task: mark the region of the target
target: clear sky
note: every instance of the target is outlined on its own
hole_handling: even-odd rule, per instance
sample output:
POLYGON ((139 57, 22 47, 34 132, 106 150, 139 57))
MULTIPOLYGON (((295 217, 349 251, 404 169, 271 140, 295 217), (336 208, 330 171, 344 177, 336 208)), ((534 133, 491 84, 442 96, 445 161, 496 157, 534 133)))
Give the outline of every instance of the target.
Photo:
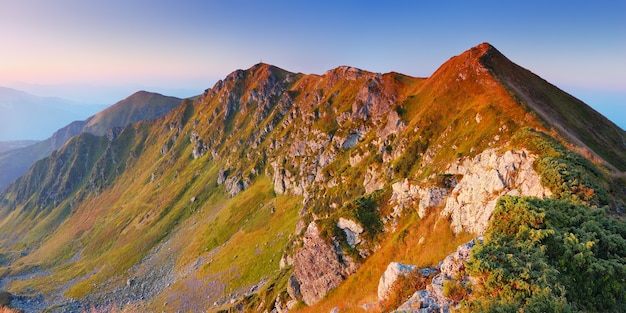
POLYGON ((482 42, 490 42, 510 59, 586 102, 626 129, 626 1, 355 1, 159 0, 2 0, 0 4, 0 86, 12 87, 44 96, 52 95, 85 102, 112 104, 139 89, 144 89, 182 97, 198 94, 235 69, 250 67, 261 60, 293 72, 320 73, 340 65, 349 65, 376 72, 398 71, 412 76, 427 77, 448 59, 482 42))

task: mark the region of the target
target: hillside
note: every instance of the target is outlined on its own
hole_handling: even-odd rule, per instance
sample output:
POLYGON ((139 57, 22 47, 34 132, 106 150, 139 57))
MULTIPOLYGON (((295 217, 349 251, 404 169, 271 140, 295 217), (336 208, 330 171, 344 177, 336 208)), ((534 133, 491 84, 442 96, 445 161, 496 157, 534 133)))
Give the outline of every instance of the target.
POLYGON ((83 132, 87 132, 101 136, 107 135, 112 136, 116 134, 120 128, 136 122, 157 117, 165 114, 180 103, 182 99, 164 96, 159 94, 140 91, 96 114, 83 121, 75 121, 58 130, 45 140, 4 152, 0 152, 0 191, 9 184, 22 175, 38 160, 42 159, 61 147, 72 137, 83 132))
POLYGON ((626 202, 626 184, 623 174, 626 151, 614 145, 626 142, 626 133, 580 102, 506 59, 490 44, 482 44, 448 60, 430 78, 416 78, 397 73, 378 74, 342 65, 321 75, 295 74, 264 63, 233 72, 196 99, 185 100, 164 116, 128 125, 109 137, 83 133, 70 139, 62 148, 34 164, 27 173, 0 193, 0 245, 2 286, 20 297, 10 305, 31 311, 125 310, 155 312, 255 311, 344 312, 428 309, 432 312, 454 308, 461 310, 618 311, 626 306, 626 245, 622 215, 626 202), (585 114, 599 132, 585 133, 583 122, 567 119, 566 109, 585 114), (581 287, 581 282, 601 276, 604 282, 581 287))

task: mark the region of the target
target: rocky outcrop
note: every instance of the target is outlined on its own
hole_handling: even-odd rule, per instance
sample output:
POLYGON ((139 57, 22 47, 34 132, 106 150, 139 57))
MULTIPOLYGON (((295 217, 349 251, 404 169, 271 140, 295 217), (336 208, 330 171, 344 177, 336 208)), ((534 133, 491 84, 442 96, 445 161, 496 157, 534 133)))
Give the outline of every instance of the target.
POLYGON ((365 189, 365 193, 368 194, 376 190, 383 188, 385 183, 385 176, 381 172, 380 166, 378 164, 374 164, 369 166, 364 176, 363 185, 365 189))
POLYGON ((396 262, 391 262, 381 277, 379 281, 378 290, 378 297, 379 301, 386 300, 391 290, 394 283, 401 276, 405 276, 418 268, 414 265, 409 265, 396 262))
POLYGON ((241 173, 232 174, 230 169, 225 170, 224 168, 219 168, 217 180, 217 185, 221 185, 223 184, 227 193, 231 198, 248 188, 250 181, 246 178, 242 178, 241 173))
POLYGON ((446 257, 438 266, 444 278, 449 279, 458 278, 459 274, 465 273, 465 263, 469 260, 470 256, 471 249, 479 242, 483 242, 483 237, 479 237, 457 247, 457 250, 446 257))
POLYGON ((426 183, 413 183, 408 179, 393 184, 391 201, 395 204, 393 213, 398 216, 405 208, 416 208, 419 216, 423 218, 428 212, 429 208, 445 205, 441 215, 445 217, 451 216, 451 225, 456 233, 463 231, 479 234, 483 233, 494 209, 498 198, 503 195, 518 195, 543 197, 550 196, 551 192, 546 188, 542 187, 540 177, 532 167, 535 157, 525 150, 517 151, 511 150, 501 153, 493 149, 487 149, 473 158, 451 164, 445 174, 455 176, 444 180, 443 186, 430 186, 426 183), (458 181, 455 177, 461 177, 458 181))
POLYGON ((337 223, 337 227, 341 229, 345 232, 347 241, 350 246, 354 247, 362 241, 359 235, 364 231, 363 227, 357 223, 355 221, 343 218, 339 218, 339 220, 337 223))
POLYGON ((417 184, 412 184, 408 179, 392 184, 392 196, 391 201, 395 203, 394 212, 400 212, 405 208, 412 207, 416 207, 420 218, 422 218, 426 215, 429 208, 437 207, 443 205, 449 193, 449 189, 441 187, 422 187, 417 184))
MULTIPOLYGON (((456 251, 447 256, 438 266, 439 273, 433 277, 432 281, 425 289, 416 291, 407 301, 397 308, 396 312, 414 312, 425 313, 436 312, 447 313, 458 304, 458 302, 444 295, 444 286, 445 282, 457 284, 463 288, 469 288, 470 277, 466 274, 465 269, 466 264, 470 257, 470 252, 477 242, 483 242, 480 236, 478 239, 474 239, 467 243, 459 246, 456 251)), ((381 286, 379 283, 379 300, 380 298, 380 290, 381 286)))
POLYGON ((202 139, 199 138, 199 135, 197 131, 193 131, 190 136, 190 140, 193 145, 192 154, 192 158, 196 159, 200 158, 206 154, 208 148, 202 139))
POLYGON ((395 312, 410 313, 422 313, 449 312, 449 309, 441 309, 436 299, 436 295, 432 291, 428 290, 419 290, 412 295, 409 299, 395 310, 395 312))
POLYGON ((296 300, 300 300, 302 299, 302 295, 300 289, 300 285, 295 276, 291 275, 289 278, 287 286, 287 292, 292 299, 296 300))
POLYGON ((296 254, 294 258, 294 275, 300 287, 300 291, 303 301, 308 305, 315 304, 325 296, 327 292, 337 287, 343 280, 356 271, 358 265, 348 256, 344 255, 337 246, 328 242, 320 236, 319 230, 315 222, 311 222, 308 226, 303 239, 303 246, 296 254))
POLYGON ((473 158, 464 160, 451 165, 448 169, 448 173, 462 175, 462 177, 447 198, 441 215, 445 217, 451 216, 451 225, 456 233, 463 231, 480 234, 484 232, 492 213, 495 208, 497 199, 503 195, 509 195, 547 197, 552 193, 541 185, 541 178, 533 169, 532 165, 536 157, 523 150, 516 151, 512 150, 507 151, 502 154, 493 149, 488 149, 473 158))

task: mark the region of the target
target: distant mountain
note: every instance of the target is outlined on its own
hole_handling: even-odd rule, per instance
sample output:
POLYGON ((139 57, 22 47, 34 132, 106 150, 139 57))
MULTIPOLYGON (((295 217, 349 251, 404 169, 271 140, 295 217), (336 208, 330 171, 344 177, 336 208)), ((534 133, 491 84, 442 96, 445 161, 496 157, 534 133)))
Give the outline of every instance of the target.
POLYGON ((87 132, 96 135, 105 135, 110 132, 113 137, 117 128, 123 127, 138 121, 152 119, 167 113, 181 102, 181 99, 143 91, 139 91, 125 99, 90 117, 83 121, 75 121, 56 131, 51 137, 32 145, 0 153, 0 190, 25 173, 34 162, 49 155, 55 150, 63 146, 70 138, 83 132, 87 132))
POLYGON ((4 87, 0 87, 0 141, 33 139, 38 140, 45 139, 56 130, 72 121, 83 119, 92 114, 98 110, 98 106, 82 104, 60 98, 50 97, 40 97, 21 91, 4 87))
POLYGON ((31 140, 18 140, 16 141, 0 141, 0 153, 32 145, 38 142, 39 141, 31 140))
MULTIPOLYGON (((33 164, 26 173, 0 192, 0 285, 19 296, 13 305, 33 311, 50 311, 231 312, 432 312, 625 312, 626 305, 626 223, 622 220, 626 209, 626 133, 583 103, 509 60, 486 42, 449 59, 427 79, 393 73, 380 74, 342 65, 321 75, 294 73, 264 63, 232 72, 195 99, 187 99, 160 118, 143 121, 97 135, 85 132, 73 137, 55 152, 33 164)), ((110 121, 106 115, 73 125, 78 129, 104 129, 96 121, 110 121)), ((127 117, 142 109, 110 109, 127 117)))

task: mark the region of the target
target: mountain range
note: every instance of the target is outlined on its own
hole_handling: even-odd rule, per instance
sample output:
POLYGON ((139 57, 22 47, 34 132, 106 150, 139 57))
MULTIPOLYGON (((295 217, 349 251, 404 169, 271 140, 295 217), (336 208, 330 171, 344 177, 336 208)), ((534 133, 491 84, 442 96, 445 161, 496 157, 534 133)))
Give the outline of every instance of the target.
MULTIPOLYGON (((320 75, 293 73, 264 63, 233 72, 196 98, 182 100, 168 112, 115 129, 104 114, 80 125, 81 131, 36 163, 0 193, 0 285, 13 295, 12 307, 28 311, 73 312, 83 311, 172 312, 240 311, 261 312, 447 312, 451 310, 497 312, 623 311, 626 307, 626 223, 622 220, 626 202, 626 133, 589 106, 512 62, 486 42, 450 59, 428 78, 417 78, 397 73, 378 74, 343 65, 320 75)), ((133 117, 133 111, 122 105, 103 111, 133 117)))
POLYGON ((0 87, 0 141, 29 140, 40 140, 44 139, 60 127, 73 121, 82 119, 101 109, 101 106, 83 104, 60 98, 54 97, 43 97, 37 96, 21 91, 5 87, 0 87))
POLYGON ((181 102, 181 99, 148 92, 140 91, 96 114, 82 121, 75 121, 59 129, 50 137, 45 140, 0 153, 0 190, 25 173, 36 161, 48 156, 54 151, 62 147, 70 138, 83 132, 87 132, 96 135, 114 137, 123 127, 138 121, 155 118, 167 113, 181 102))

